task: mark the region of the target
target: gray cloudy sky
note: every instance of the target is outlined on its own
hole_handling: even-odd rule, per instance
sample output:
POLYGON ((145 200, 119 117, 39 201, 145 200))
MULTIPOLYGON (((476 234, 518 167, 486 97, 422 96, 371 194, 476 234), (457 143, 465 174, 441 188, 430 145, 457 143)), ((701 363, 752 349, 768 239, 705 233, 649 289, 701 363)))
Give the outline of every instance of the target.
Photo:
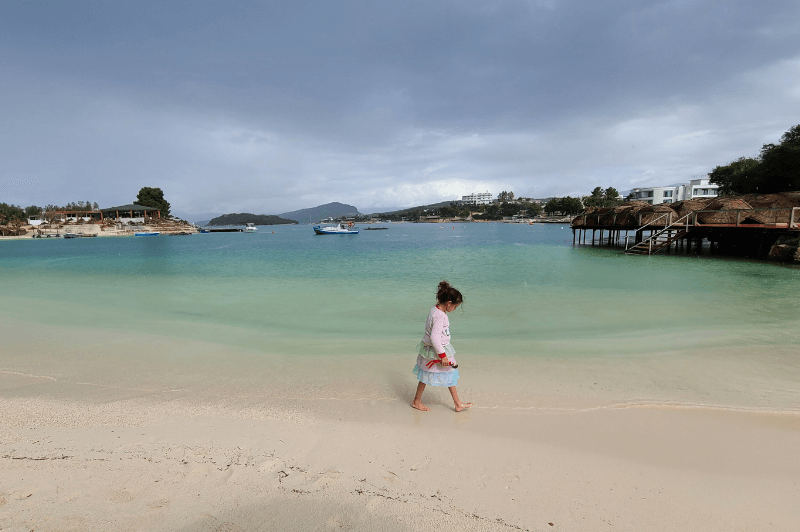
POLYGON ((132 202, 141 186, 161 187, 175 211, 279 213, 334 201, 355 204, 363 213, 453 199, 472 192, 511 190, 521 196, 584 195, 597 185, 621 189, 683 182, 743 155, 753 155, 800 120, 800 1, 723 1, 405 1, 130 1, 0 1, 0 202, 28 205, 88 200, 107 206, 132 202))

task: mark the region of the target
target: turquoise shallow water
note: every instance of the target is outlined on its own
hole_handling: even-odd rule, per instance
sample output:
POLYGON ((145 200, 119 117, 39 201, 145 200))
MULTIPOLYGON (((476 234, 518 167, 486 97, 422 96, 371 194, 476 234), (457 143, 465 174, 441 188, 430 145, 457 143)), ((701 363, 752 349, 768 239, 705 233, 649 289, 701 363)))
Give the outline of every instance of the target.
MULTIPOLYGON (((10 241, 0 243, 0 314, 6 347, 0 370, 37 371, 48 365, 61 375, 92 367, 164 365, 162 374, 194 382, 208 380, 248 384, 254 370, 285 363, 295 369, 284 380, 303 378, 333 387, 338 376, 354 380, 352 356, 367 365, 384 361, 399 368, 416 346, 438 282, 446 278, 465 294, 465 305, 451 315, 453 342, 472 373, 471 384, 476 394, 510 394, 523 403, 564 394, 589 400, 677 402, 780 409, 798 409, 800 297, 800 269, 764 263, 681 256, 627 257, 615 250, 572 246, 571 230, 561 225, 470 224, 466 225, 388 224, 386 231, 363 231, 357 236, 315 236, 309 226, 262 227, 258 234, 210 234, 174 237, 10 241), (304 362, 327 371, 298 376, 294 365, 304 362), (605 375, 606 387, 586 390, 597 373, 605 375), (224 375, 212 378, 210 368, 225 367, 224 375), (65 367, 63 360, 81 361, 65 367)), ((117 378, 144 374, 130 368, 117 378)))

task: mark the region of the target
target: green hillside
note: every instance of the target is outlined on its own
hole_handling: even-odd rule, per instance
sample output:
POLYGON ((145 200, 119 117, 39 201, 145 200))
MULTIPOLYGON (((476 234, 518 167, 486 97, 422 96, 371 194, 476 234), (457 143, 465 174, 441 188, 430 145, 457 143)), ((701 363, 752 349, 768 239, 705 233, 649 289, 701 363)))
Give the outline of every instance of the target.
POLYGON ((351 215, 358 215, 360 211, 354 206, 335 202, 330 203, 311 208, 283 213, 278 216, 296 220, 300 223, 314 223, 330 217, 336 218, 351 215))
POLYGON ((236 225, 244 225, 248 223, 252 223, 256 225, 274 225, 297 224, 296 220, 282 218, 274 215, 258 215, 250 213, 233 213, 216 217, 210 220, 206 225, 211 226, 236 225))

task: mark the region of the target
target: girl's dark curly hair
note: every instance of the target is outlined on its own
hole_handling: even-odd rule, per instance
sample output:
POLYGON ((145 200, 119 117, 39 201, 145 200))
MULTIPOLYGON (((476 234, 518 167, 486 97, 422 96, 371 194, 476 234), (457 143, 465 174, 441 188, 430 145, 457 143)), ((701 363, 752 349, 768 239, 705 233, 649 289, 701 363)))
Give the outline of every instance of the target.
POLYGON ((457 305, 463 303, 463 297, 460 291, 453 287, 445 280, 444 280, 439 283, 437 293, 437 303, 442 304, 449 302, 457 305))

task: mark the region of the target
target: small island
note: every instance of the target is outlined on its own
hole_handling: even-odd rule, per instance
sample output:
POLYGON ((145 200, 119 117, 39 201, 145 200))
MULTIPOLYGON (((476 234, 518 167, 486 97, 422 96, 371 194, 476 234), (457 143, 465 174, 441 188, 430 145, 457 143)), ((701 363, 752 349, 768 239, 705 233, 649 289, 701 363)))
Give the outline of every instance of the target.
POLYGON ((233 213, 216 217, 207 222, 206 226, 242 225, 249 223, 257 225, 279 225, 298 224, 298 221, 283 218, 273 215, 259 215, 248 213, 233 213))

